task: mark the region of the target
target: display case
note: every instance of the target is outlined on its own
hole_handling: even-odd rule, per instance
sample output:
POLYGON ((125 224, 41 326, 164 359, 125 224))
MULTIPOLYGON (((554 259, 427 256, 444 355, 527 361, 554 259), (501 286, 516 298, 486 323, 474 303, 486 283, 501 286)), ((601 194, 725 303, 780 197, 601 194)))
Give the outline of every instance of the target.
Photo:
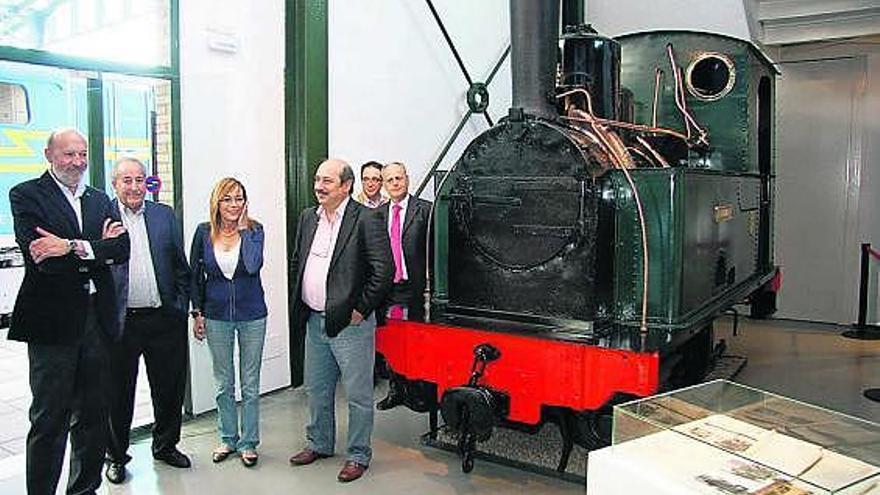
POLYGON ((587 478, 588 494, 607 495, 618 493, 753 495, 880 495, 880 425, 867 421, 724 380, 718 380, 614 407, 613 446, 589 453, 587 478))

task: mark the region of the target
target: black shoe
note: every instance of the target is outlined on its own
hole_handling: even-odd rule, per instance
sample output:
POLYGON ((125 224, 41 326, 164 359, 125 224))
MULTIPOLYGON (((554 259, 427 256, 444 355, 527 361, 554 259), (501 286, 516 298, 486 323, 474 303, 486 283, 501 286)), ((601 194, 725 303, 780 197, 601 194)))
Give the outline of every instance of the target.
POLYGON ((109 482, 115 484, 120 484, 124 482, 126 478, 126 472, 125 465, 122 463, 113 462, 109 462, 106 470, 105 475, 109 482))
POLYGON ((187 468, 191 467, 191 462, 188 456, 187 456, 175 448, 169 450, 153 454, 154 459, 162 461, 171 466, 179 468, 187 468))
POLYGON ((376 408, 379 410, 388 410, 402 404, 402 399, 400 395, 395 393, 390 392, 387 396, 376 404, 376 408))
POLYGON ((246 451, 241 452, 240 458, 243 465, 248 468, 256 466, 258 462, 259 457, 256 451, 250 450, 251 451, 246 450, 246 451))

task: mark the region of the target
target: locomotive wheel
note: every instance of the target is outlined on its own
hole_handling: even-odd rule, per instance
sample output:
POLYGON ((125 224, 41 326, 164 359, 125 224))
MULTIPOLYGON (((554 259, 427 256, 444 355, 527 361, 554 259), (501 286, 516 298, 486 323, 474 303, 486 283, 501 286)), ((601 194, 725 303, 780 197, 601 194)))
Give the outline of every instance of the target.
POLYGON ((612 422, 612 411, 611 407, 606 407, 596 411, 586 411, 578 413, 571 412, 571 416, 574 424, 572 429, 575 443, 586 449, 591 450, 602 448, 611 444, 612 422))

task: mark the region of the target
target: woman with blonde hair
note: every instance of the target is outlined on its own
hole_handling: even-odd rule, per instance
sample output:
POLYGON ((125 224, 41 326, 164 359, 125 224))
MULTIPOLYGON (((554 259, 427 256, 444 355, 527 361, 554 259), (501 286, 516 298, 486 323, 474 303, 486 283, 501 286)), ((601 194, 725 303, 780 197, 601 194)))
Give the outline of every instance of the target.
POLYGON ((267 310, 260 274, 263 263, 264 232, 261 224, 248 217, 247 193, 241 182, 232 178, 223 178, 214 187, 210 201, 210 221, 198 225, 193 239, 190 260, 193 275, 191 292, 194 322, 193 330, 196 340, 208 339, 217 391, 216 396, 220 445, 213 451, 212 462, 220 462, 238 451, 245 467, 253 467, 258 462, 257 446, 259 442, 259 405, 260 375, 265 334, 267 310), (238 338, 242 401, 240 426, 235 399, 234 340, 238 338))

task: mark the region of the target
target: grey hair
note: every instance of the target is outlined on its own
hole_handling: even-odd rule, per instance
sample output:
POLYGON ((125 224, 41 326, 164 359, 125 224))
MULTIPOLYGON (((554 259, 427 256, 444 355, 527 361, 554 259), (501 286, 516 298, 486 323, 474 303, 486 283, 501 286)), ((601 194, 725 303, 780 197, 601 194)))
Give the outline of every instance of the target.
POLYGON ((117 178, 119 173, 119 169, 122 164, 127 162, 136 163, 140 168, 142 173, 146 178, 147 170, 145 164, 139 159, 135 157, 131 156, 125 156, 116 160, 112 169, 111 176, 111 184, 115 184, 117 178))
POLYGON ((395 166, 399 166, 403 171, 405 175, 408 175, 407 169, 404 163, 397 161, 393 161, 386 164, 385 167, 395 166))

